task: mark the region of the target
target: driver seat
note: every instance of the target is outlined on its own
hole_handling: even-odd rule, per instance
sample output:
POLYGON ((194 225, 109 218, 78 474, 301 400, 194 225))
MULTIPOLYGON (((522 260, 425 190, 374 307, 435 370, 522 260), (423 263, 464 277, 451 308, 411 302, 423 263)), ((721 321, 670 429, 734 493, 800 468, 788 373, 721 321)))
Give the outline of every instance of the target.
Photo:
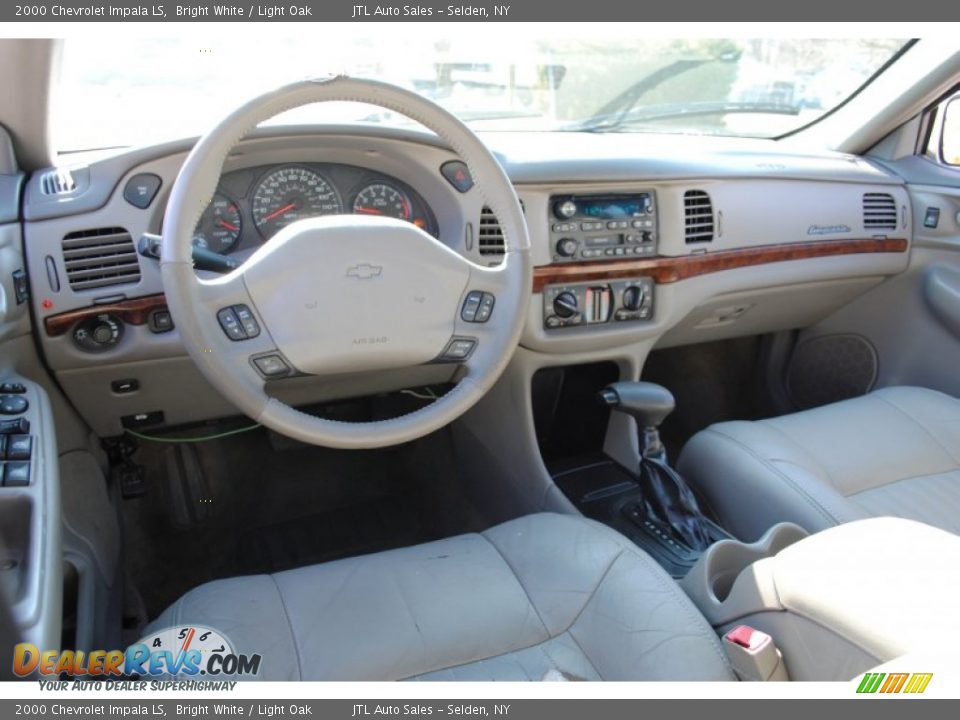
POLYGON ((520 518, 479 533, 277 573, 216 580, 191 590, 151 624, 152 631, 172 626, 199 625, 217 630, 230 641, 236 653, 261 653, 259 680, 535 680, 557 678, 595 680, 736 680, 715 632, 673 580, 653 560, 624 537, 605 526, 579 516, 537 514, 520 518))

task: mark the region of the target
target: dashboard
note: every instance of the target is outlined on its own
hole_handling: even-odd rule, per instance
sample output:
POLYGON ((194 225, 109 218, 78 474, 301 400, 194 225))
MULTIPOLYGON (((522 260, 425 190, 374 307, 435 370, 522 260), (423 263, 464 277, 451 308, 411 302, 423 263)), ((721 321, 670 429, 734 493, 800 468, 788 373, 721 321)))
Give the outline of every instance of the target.
POLYGON ((268 164, 223 174, 216 191, 198 223, 193 240, 195 246, 222 254, 254 249, 291 223, 309 217, 350 213, 392 217, 408 221, 437 238, 438 230, 434 214, 421 196, 406 183, 392 176, 362 167, 329 163, 268 164))
MULTIPOLYGON (((907 266, 914 219, 902 179, 863 158, 833 153, 794 155, 771 141, 715 138, 575 134, 521 133, 489 133, 483 136, 514 184, 527 220, 534 268, 533 295, 520 345, 510 369, 526 384, 537 368, 603 360, 617 362, 626 376, 636 375, 651 349, 811 326, 907 266)), ((208 385, 185 352, 167 308, 157 260, 137 253, 138 239, 161 231, 170 190, 192 144, 187 141, 126 152, 71 169, 72 190, 51 193, 50 172, 34 174, 24 189, 24 235, 33 312, 45 358, 67 395, 97 433, 108 437, 140 423, 173 425, 235 414, 235 409, 208 385)), ((388 215, 415 224, 473 263, 490 266, 501 261, 505 239, 457 155, 429 133, 382 127, 263 128, 241 142, 225 163, 217 191, 201 215, 193 239, 197 246, 241 262, 286 225, 305 217, 341 213, 388 215)), ((298 377, 270 382, 272 394, 295 405, 455 381, 456 366, 435 364, 373 374, 298 377)))

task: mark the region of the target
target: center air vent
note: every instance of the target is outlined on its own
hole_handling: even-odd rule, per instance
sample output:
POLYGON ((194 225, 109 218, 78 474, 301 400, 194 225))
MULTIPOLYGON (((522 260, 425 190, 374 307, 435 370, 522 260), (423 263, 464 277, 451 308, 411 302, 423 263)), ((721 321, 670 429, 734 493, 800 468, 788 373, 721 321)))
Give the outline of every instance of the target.
POLYGON ((714 220, 712 203, 709 195, 701 190, 688 190, 684 194, 685 228, 685 242, 689 244, 703 242, 711 242, 714 237, 714 220))
POLYGON ((141 279, 137 252, 131 234, 122 228, 114 227, 100 229, 72 232, 65 236, 62 242, 63 259, 69 284, 73 290, 83 290, 137 282, 141 279))
POLYGON ((897 213, 896 202, 890 194, 884 193, 864 193, 863 198, 863 221, 865 230, 894 230, 897 226, 897 213))

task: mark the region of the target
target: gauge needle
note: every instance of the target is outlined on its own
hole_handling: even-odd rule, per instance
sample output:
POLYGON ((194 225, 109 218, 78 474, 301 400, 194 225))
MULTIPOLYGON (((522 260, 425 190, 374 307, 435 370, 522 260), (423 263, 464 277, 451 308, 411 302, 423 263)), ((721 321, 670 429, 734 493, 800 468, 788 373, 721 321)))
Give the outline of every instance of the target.
POLYGON ((372 208, 358 207, 354 209, 356 213, 360 213, 378 215, 382 215, 383 213, 382 211, 372 208))
POLYGON ((218 222, 219 225, 224 228, 231 231, 238 231, 239 229, 238 227, 222 219, 221 218, 218 222))
POLYGON ((284 214, 289 211, 296 208, 295 203, 291 203, 271 213, 262 219, 261 222, 266 222, 280 215, 284 214))

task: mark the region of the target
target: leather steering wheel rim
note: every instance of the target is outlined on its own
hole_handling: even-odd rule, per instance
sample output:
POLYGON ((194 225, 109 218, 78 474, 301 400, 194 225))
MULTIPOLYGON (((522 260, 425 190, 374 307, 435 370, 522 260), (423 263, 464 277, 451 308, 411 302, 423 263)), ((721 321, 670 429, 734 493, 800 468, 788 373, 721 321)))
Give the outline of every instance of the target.
MULTIPOLYGON (((525 322, 532 289, 530 242, 520 203, 502 166, 476 135, 452 114, 418 94, 385 83, 339 76, 330 79, 299 81, 258 97, 237 109, 199 140, 187 158, 173 186, 166 213, 161 248, 161 273, 167 302, 185 348, 205 378, 228 400, 257 422, 284 435, 310 444, 349 449, 384 447, 413 440, 445 426, 471 408, 499 378, 517 346, 525 322), (276 115, 309 103, 348 101, 371 104, 403 114, 436 133, 466 163, 474 181, 473 188, 497 216, 506 242, 502 264, 492 268, 478 265, 407 223, 343 215, 293 222, 230 274, 214 280, 200 279, 193 267, 191 252, 194 227, 216 189, 227 156, 237 143, 260 123, 276 115), (270 269, 288 267, 305 258, 307 243, 322 240, 329 251, 349 264, 362 251, 377 256, 377 247, 389 255, 386 236, 421 255, 434 268, 449 269, 450 278, 437 277, 439 302, 429 301, 431 341, 435 343, 447 324, 435 322, 442 305, 450 306, 450 339, 467 336, 477 341, 474 350, 460 364, 463 376, 452 390, 425 407, 396 418, 364 423, 343 422, 309 415, 267 394, 265 379, 251 360, 273 350, 282 359, 298 353, 307 365, 339 368, 324 361, 321 342, 292 342, 287 321, 276 314, 270 269), (228 339, 217 319, 218 308, 247 304, 264 330, 250 345, 228 339), (487 323, 464 323, 460 311, 467 292, 478 290, 495 294, 495 310, 487 323), (288 338, 286 349, 274 336, 288 338)), ((291 307, 309 306, 303 278, 275 289, 291 307)), ((402 266, 409 272, 420 272, 412 260, 402 266)), ((360 357, 355 349, 344 349, 344 358, 360 357)), ((421 350, 408 344, 406 358, 421 350)), ((383 276, 390 277, 391 265, 384 264, 383 276)), ((371 368, 384 361, 370 356, 371 368)), ((426 318, 418 332, 428 333, 426 318)))

